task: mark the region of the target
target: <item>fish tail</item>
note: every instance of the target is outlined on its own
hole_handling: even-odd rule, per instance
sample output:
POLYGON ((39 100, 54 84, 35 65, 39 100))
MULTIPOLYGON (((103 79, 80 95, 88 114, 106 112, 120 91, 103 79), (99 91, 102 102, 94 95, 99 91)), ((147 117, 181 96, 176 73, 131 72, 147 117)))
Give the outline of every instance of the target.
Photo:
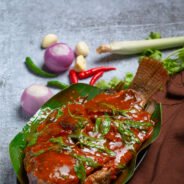
POLYGON ((148 57, 144 57, 146 58, 143 58, 139 66, 136 74, 130 87, 130 88, 135 90, 141 93, 145 99, 146 100, 147 100, 162 87, 165 86, 166 83, 168 79, 168 74, 166 70, 164 68, 161 62, 158 61, 148 57))

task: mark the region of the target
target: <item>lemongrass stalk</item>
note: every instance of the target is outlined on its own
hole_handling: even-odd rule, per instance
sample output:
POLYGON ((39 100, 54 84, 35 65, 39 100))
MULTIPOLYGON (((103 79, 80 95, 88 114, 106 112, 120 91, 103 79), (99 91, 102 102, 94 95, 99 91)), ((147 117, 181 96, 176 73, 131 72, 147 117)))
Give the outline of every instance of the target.
POLYGON ((100 45, 97 49, 97 52, 101 54, 102 53, 111 52, 109 53, 117 54, 128 55, 141 53, 146 49, 160 49, 158 50, 173 48, 177 47, 184 46, 184 36, 180 36, 182 37, 174 37, 157 39, 149 40, 145 40, 129 41, 125 41, 113 42, 108 44, 104 44, 100 45))

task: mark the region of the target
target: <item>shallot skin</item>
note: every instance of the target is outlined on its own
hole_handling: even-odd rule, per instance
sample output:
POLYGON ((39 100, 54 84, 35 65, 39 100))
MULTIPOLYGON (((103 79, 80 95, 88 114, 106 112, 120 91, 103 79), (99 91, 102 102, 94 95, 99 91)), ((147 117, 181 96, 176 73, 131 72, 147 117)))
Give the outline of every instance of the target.
POLYGON ((67 44, 63 43, 57 43, 53 45, 52 45, 46 49, 44 56, 44 62, 46 67, 51 71, 57 73, 63 72, 63 71, 67 70, 72 63, 75 57, 75 55, 73 51, 67 44))

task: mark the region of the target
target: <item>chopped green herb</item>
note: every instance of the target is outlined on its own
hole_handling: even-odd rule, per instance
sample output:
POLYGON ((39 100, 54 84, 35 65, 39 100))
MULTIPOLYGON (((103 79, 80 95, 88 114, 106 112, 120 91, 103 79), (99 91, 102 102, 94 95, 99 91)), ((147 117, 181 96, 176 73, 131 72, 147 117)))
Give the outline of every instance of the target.
POLYGON ((88 136, 81 132, 77 133, 79 134, 74 134, 70 135, 71 138, 77 140, 79 144, 89 147, 98 149, 100 151, 106 152, 108 154, 112 156, 116 155, 115 154, 115 153, 104 146, 103 143, 105 140, 102 138, 97 138, 88 136))
POLYGON ((132 73, 128 72, 128 74, 127 72, 124 78, 124 89, 128 89, 131 84, 133 80, 134 76, 132 73))
POLYGON ((127 144, 141 143, 140 142, 140 141, 130 129, 124 127, 123 124, 119 123, 117 125, 118 130, 122 137, 123 141, 127 144))
POLYGON ((106 107, 107 107, 112 110, 113 114, 114 115, 115 115, 117 111, 115 107, 113 105, 106 103, 102 103, 100 104, 106 107))
POLYGON ((99 145, 98 143, 94 141, 95 142, 81 140, 80 143, 86 146, 98 149, 100 151, 105 152, 110 155, 113 156, 115 155, 115 153, 104 146, 103 145, 99 145))
POLYGON ((95 86, 103 90, 113 89, 121 82, 122 82, 124 81, 117 78, 118 77, 114 77, 108 82, 104 81, 106 80, 101 80, 97 82, 95 86))
MULTIPOLYGON (((41 122, 45 119, 43 118, 39 119, 37 119, 33 121, 32 122, 30 131, 25 134, 27 134, 26 137, 26 141, 28 142, 27 146, 34 146, 32 145, 36 144, 38 137, 47 129, 49 124, 46 125, 41 131, 37 132, 37 128, 39 124, 39 122, 41 122)), ((63 113, 59 107, 58 109, 57 109, 53 111, 48 114, 47 119, 50 122, 55 120, 55 119, 57 120, 63 113), (57 112, 56 118, 55 116, 55 112, 57 112)), ((42 115, 38 116, 41 117, 41 116, 42 115)))
POLYGON ((58 137, 54 138, 51 138, 49 141, 53 143, 55 143, 62 149, 69 150, 67 151, 72 151, 71 147, 65 144, 62 137, 58 137))
POLYGON ((38 118, 35 118, 33 121, 32 119, 30 120, 31 126, 32 127, 28 128, 30 126, 28 125, 22 130, 25 132, 26 136, 26 140, 28 144, 26 145, 29 146, 34 146, 32 145, 36 144, 38 137, 40 134, 40 132, 37 132, 37 128, 40 122, 44 120, 44 117, 43 119, 41 112, 38 116, 38 118))
POLYGON ((100 126, 102 122, 102 119, 101 118, 97 118, 95 124, 95 132, 100 132, 100 126))
POLYGON ((78 178, 79 178, 81 182, 85 182, 84 181, 86 177, 86 173, 85 168, 82 162, 78 160, 77 159, 76 166, 75 164, 74 169, 78 178))
POLYGON ((115 77, 114 77, 109 81, 108 85, 111 87, 109 88, 115 88, 121 80, 119 78, 115 77))
POLYGON ((117 111, 119 114, 124 116, 127 117, 129 115, 126 113, 130 112, 127 110, 117 110, 117 111))
POLYGON ((62 108, 58 108, 57 110, 57 114, 55 119, 57 119, 63 115, 63 113, 61 109, 62 108))
POLYGON ((85 120, 85 118, 81 116, 77 115, 71 113, 69 106, 68 108, 68 112, 71 117, 76 119, 85 120))
POLYGON ((49 147, 46 149, 40 150, 37 152, 32 153, 32 157, 33 155, 35 157, 40 155, 48 151, 52 150, 56 151, 60 151, 60 149, 58 147, 52 146, 50 147, 49 147))
POLYGON ((49 123, 53 123, 57 121, 58 119, 63 113, 61 110, 61 108, 56 108, 58 109, 55 109, 49 114, 45 120, 45 121, 49 123))
POLYGON ((113 105, 106 103, 101 103, 101 105, 105 106, 111 109, 113 113, 113 115, 120 114, 124 116, 128 116, 127 115, 128 110, 122 110, 116 109, 113 105))
POLYGON ((103 90, 105 90, 111 88, 109 84, 104 80, 100 80, 94 85, 97 87, 103 90))
POLYGON ((173 52, 164 59, 163 60, 162 59, 162 54, 159 50, 153 49, 149 49, 145 50, 139 60, 140 61, 141 61, 143 57, 148 56, 146 57, 150 57, 157 60, 161 60, 163 64, 165 69, 167 70, 170 75, 172 75, 181 71, 184 70, 184 48, 180 48, 182 49, 179 49, 173 52))
POLYGON ((184 48, 180 48, 182 49, 179 49, 173 52, 166 57, 163 61, 164 68, 167 70, 170 75, 172 75, 181 71, 184 70, 184 48))
POLYGON ((101 138, 97 138, 89 136, 85 134, 80 131, 78 132, 77 132, 74 134, 68 135, 73 139, 80 140, 80 139, 92 141, 101 141, 105 139, 101 138))
POLYGON ((124 164, 118 164, 117 168, 118 167, 120 169, 125 169, 126 167, 126 165, 124 164))
POLYGON ((95 127, 95 131, 98 132, 102 133, 102 135, 105 135, 109 132, 110 128, 111 120, 109 116, 107 115, 106 114, 104 118, 97 118, 96 120, 95 127))
POLYGON ((43 70, 34 64, 34 63, 30 57, 26 57, 26 59, 25 63, 28 69, 35 74, 39 76, 48 78, 52 78, 58 76, 55 74, 49 73, 43 70))
POLYGON ((106 135, 109 131, 110 130, 111 120, 109 116, 107 115, 106 114, 103 120, 102 119, 101 127, 101 131, 102 135, 106 135))
POLYGON ((27 137, 28 145, 26 146, 34 146, 32 145, 36 144, 38 137, 40 134, 41 133, 38 132, 31 134, 28 136, 27 137))
POLYGON ((119 82, 123 81, 117 78, 118 77, 114 77, 108 82, 104 81, 106 80, 101 80, 97 82, 95 86, 103 90, 112 89, 116 87, 119 83, 119 82))
POLYGON ((34 156, 38 156, 44 153, 45 151, 46 150, 41 150, 33 154, 34 156))
POLYGON ((50 150, 51 149, 48 149, 44 150, 39 150, 38 152, 31 154, 35 157, 38 156, 50 150))
POLYGON ((58 88, 63 90, 64 89, 68 88, 70 86, 66 84, 56 80, 51 80, 53 81, 48 81, 47 84, 47 86, 52 87, 58 88))
MULTIPOLYGON (((139 58, 139 63, 145 56, 148 57, 149 57, 156 60, 161 60, 162 58, 162 54, 159 50, 155 49, 145 49, 142 54, 139 58)), ((161 37, 160 33, 156 32, 151 32, 147 39, 149 40, 154 39, 160 39, 161 37)))
POLYGON ((77 123, 77 127, 80 129, 82 129, 87 125, 88 121, 78 121, 77 123))
POLYGON ((161 34, 158 32, 150 32, 149 36, 146 38, 147 40, 154 39, 160 39, 161 38, 161 34))
POLYGON ((139 59, 140 62, 145 56, 148 57, 149 57, 156 60, 161 60, 162 58, 162 52, 158 51, 160 50, 152 49, 148 49, 144 50, 144 51, 140 58, 139 59))
POLYGON ((74 158, 75 158, 81 162, 84 163, 88 166, 95 168, 99 166, 100 165, 91 158, 87 157, 86 157, 82 155, 73 154, 74 158))
POLYGON ((82 116, 72 114, 69 108, 68 107, 68 112, 71 117, 78 120, 77 127, 81 129, 85 127, 88 122, 86 118, 82 116))
POLYGON ((130 127, 135 128, 142 129, 140 130, 150 127, 154 125, 148 122, 142 122, 130 120, 125 120, 121 123, 125 124, 130 127))
POLYGON ((57 143, 61 145, 65 145, 62 137, 58 137, 56 138, 52 138, 51 137, 50 142, 55 143, 57 143))

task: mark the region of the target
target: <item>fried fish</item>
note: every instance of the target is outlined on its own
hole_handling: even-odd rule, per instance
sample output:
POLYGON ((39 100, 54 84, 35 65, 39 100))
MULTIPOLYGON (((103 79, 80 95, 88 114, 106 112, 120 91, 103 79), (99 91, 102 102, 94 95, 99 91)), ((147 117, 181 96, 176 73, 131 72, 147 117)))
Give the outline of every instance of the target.
POLYGON ((72 103, 69 103, 61 108, 53 111, 37 128, 34 138, 34 143, 29 143, 25 150, 24 166, 27 173, 30 184, 76 184, 80 183, 89 184, 109 184, 117 179, 119 175, 138 151, 142 145, 152 134, 155 124, 151 119, 151 114, 154 110, 150 108, 145 109, 145 106, 153 94, 159 90, 166 82, 168 78, 168 74, 162 65, 162 63, 149 58, 144 58, 140 64, 130 89, 117 91, 101 93, 91 100, 87 101, 81 98, 72 103))

